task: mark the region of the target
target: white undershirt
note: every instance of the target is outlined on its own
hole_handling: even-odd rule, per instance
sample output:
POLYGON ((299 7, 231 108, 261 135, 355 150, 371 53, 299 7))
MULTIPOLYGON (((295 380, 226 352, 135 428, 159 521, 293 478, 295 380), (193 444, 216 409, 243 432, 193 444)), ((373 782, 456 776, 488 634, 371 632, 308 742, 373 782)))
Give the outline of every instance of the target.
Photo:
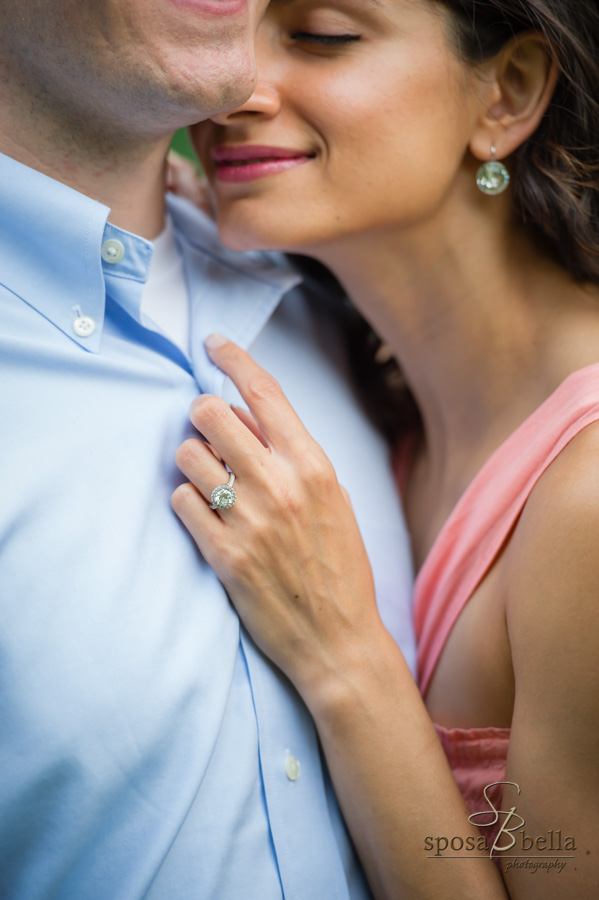
POLYGON ((189 300, 184 271, 182 257, 176 244, 171 217, 167 216, 165 229, 154 241, 154 251, 149 274, 144 290, 141 305, 141 314, 150 318, 170 340, 189 356, 190 349, 189 300))

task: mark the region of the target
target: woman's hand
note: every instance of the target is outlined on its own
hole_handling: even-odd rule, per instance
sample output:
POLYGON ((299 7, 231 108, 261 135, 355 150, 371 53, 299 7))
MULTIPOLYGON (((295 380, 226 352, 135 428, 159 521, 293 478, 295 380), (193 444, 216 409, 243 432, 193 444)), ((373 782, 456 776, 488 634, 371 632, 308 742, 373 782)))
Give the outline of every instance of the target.
POLYGON ((257 643, 293 681, 314 717, 338 798, 375 896, 387 900, 403 897, 483 897, 493 900, 506 897, 494 863, 440 874, 438 865, 427 860, 421 845, 434 820, 441 834, 478 834, 471 824, 440 744, 404 658, 377 614, 370 566, 347 495, 338 482, 331 463, 301 423, 274 379, 232 342, 219 343, 212 338, 206 345, 214 362, 235 382, 252 413, 235 413, 221 398, 203 395, 192 403, 191 420, 208 441, 188 440, 177 450, 177 463, 190 482, 177 488, 171 500, 174 508, 227 589, 240 616, 257 643), (236 503, 227 510, 210 509, 211 490, 230 479, 222 459, 235 474, 236 503))
POLYGON ((364 652, 371 638, 375 647, 382 624, 377 613, 371 569, 347 493, 339 484, 332 464, 299 420, 276 381, 236 345, 217 335, 206 341, 211 358, 235 383, 252 413, 234 412, 220 397, 200 395, 192 404, 191 420, 208 443, 195 439, 185 441, 177 452, 176 463, 190 482, 177 488, 172 497, 172 507, 193 536, 201 552, 225 586, 241 618, 258 645, 290 677, 308 702, 312 691, 320 693, 351 663, 352 653, 364 652), (221 459, 235 474, 236 504, 228 510, 210 509, 211 490, 230 479, 221 459))

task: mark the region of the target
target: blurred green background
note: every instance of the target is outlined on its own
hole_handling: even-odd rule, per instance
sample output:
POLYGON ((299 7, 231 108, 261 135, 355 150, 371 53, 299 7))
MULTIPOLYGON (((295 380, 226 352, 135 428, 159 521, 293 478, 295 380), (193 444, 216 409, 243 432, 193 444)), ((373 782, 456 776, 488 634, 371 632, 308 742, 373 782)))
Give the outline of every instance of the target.
POLYGON ((197 161, 194 155, 189 139, 187 129, 182 129, 177 131, 172 140, 171 147, 180 154, 192 160, 197 163, 197 161))

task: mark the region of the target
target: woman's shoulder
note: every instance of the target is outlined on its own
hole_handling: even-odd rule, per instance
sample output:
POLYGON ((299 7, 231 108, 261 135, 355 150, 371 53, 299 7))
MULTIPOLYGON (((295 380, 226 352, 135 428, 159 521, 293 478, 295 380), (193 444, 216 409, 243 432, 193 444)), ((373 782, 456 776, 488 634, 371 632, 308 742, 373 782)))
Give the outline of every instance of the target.
POLYGON ((575 533, 583 521, 588 529, 599 525, 599 362, 570 373, 520 430, 522 439, 516 448, 517 456, 534 457, 535 480, 515 528, 513 537, 514 557, 527 559, 528 570, 537 550, 547 564, 547 547, 566 542, 571 554, 575 553, 575 533))
POLYGON ((572 546, 576 533, 583 527, 588 528, 599 523, 599 420, 589 422, 576 432, 539 478, 527 502, 518 525, 518 543, 534 543, 542 537, 552 542, 564 540, 572 546))
MULTIPOLYGON (((578 679, 581 673, 573 661, 595 664, 599 633, 599 420, 585 426, 574 436, 543 473, 531 493, 515 528, 505 555, 506 613, 515 674, 539 669, 536 675, 545 679, 547 666, 559 672, 563 687, 578 679)), ((599 671, 596 680, 599 700, 599 671)))

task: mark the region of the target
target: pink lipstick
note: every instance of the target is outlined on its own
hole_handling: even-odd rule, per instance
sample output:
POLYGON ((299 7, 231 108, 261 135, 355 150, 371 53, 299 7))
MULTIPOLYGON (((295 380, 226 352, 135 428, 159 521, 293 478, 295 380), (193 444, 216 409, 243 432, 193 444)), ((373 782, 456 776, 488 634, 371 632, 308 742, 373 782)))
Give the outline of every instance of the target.
POLYGON ((232 183, 248 182, 253 180, 286 171, 309 162, 315 155, 298 150, 258 145, 242 145, 240 146, 220 146, 213 149, 212 154, 216 166, 218 181, 232 183))

